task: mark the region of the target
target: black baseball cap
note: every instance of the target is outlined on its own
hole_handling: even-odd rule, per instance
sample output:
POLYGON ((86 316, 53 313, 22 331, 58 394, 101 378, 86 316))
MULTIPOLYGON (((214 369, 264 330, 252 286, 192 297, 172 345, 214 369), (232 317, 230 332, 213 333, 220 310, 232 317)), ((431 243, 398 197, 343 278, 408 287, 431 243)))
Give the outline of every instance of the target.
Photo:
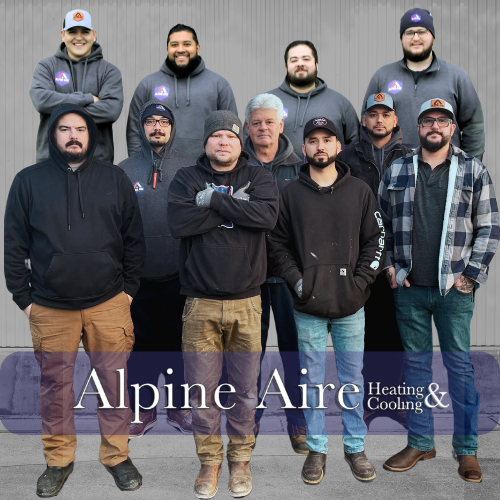
POLYGON ((313 130, 321 128, 325 129, 329 131, 337 138, 337 133, 336 128, 333 122, 324 117, 317 117, 310 120, 305 124, 303 137, 304 143, 306 138, 313 130))

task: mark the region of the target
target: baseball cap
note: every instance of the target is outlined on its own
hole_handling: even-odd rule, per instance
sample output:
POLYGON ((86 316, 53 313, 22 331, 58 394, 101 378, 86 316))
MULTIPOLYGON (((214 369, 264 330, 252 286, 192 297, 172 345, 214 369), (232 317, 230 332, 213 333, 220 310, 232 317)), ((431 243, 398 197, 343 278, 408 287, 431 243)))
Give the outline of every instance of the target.
POLYGON ((378 105, 383 105, 389 108, 390 110, 394 111, 394 105, 392 97, 388 94, 384 93, 376 93, 378 94, 373 94, 368 97, 366 104, 365 112, 372 107, 378 105))
POLYGON ((435 98, 430 100, 423 103, 421 107, 419 112, 418 121, 423 114, 428 111, 431 110, 431 111, 436 110, 445 112, 449 117, 455 120, 455 117, 452 106, 444 100, 439 98, 435 98))
POLYGON ((337 133, 336 128, 333 122, 324 117, 317 117, 310 120, 305 124, 304 129, 303 140, 305 141, 306 138, 313 130, 321 128, 325 129, 331 132, 335 136, 337 137, 337 133))
POLYGON ((64 20, 63 29, 65 31, 71 28, 79 26, 92 30, 94 29, 92 26, 90 14, 86 11, 81 9, 77 9, 71 11, 67 13, 64 20))

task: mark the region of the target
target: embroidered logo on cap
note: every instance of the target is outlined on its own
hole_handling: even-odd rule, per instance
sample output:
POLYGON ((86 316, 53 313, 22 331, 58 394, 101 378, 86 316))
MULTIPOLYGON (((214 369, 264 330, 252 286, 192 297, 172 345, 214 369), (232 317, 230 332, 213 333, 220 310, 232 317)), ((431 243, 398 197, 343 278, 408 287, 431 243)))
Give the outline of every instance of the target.
POLYGON ((444 108, 445 106, 444 102, 443 101, 438 99, 433 99, 435 100, 431 100, 431 107, 435 107, 444 108))
POLYGON ((378 102, 383 102, 385 99, 385 95, 382 93, 378 93, 374 98, 375 101, 378 102))
POLYGON ((156 109, 163 111, 166 111, 165 107, 164 107, 161 105, 156 105, 156 109))
POLYGON ((341 268, 340 271, 340 276, 346 276, 347 274, 346 268, 341 268))
POLYGON ((411 16, 411 20, 414 22, 417 22, 421 20, 421 17, 417 14, 413 14, 415 15, 411 16))
POLYGON ((380 264, 377 260, 373 261, 370 265, 371 268, 375 270, 377 270, 380 264))
POLYGON ((84 17, 83 13, 79 11, 78 11, 74 13, 73 18, 75 21, 79 22, 83 21, 84 17))
POLYGON ((388 92, 394 94, 398 93, 398 92, 402 91, 403 87, 403 83, 396 80, 394 80, 388 84, 388 92))
POLYGON ((287 108, 283 108, 284 113, 283 118, 288 118, 288 110, 287 108))
POLYGON ((158 86, 160 87, 156 87, 154 92, 154 96, 160 100, 162 100, 168 97, 169 95, 169 88, 165 86, 158 86))
POLYGON ((239 130, 240 130, 238 126, 235 124, 233 124, 232 127, 232 131, 236 133, 237 134, 239 134, 239 130))
POLYGON ((142 194, 144 192, 144 188, 143 187, 140 183, 141 182, 137 182, 133 184, 136 194, 138 195, 142 194))
POLYGON ((59 86, 63 86, 69 83, 70 83, 70 77, 67 73, 63 72, 60 72, 55 75, 55 81, 59 86))
POLYGON ((325 118, 321 117, 320 117, 313 120, 313 125, 316 126, 323 126, 327 125, 327 121, 325 118))

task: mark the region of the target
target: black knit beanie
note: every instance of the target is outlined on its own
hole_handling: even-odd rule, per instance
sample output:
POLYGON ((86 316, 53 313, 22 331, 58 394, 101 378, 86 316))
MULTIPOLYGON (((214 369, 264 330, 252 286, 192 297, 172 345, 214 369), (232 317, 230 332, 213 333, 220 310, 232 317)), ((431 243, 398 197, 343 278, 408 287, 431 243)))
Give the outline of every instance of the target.
POLYGON ((404 31, 410 28, 417 26, 429 29, 435 39, 435 31, 433 22, 433 18, 429 11, 424 9, 414 8, 409 10, 402 16, 400 26, 400 39, 403 35, 404 31))

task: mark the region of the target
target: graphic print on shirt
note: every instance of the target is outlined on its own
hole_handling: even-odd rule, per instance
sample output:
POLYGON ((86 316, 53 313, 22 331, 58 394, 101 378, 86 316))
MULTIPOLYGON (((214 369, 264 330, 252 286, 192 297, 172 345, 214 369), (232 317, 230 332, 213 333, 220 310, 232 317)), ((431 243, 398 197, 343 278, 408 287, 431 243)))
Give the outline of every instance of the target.
POLYGON ((137 196, 138 196, 144 192, 144 188, 140 183, 139 181, 138 181, 133 184, 135 192, 136 192, 137 196))
POLYGON ((154 97, 155 97, 160 100, 162 100, 168 97, 169 95, 169 88, 163 85, 162 86, 156 87, 154 90, 154 97))
MULTIPOLYGON (((223 193, 228 194, 230 197, 233 193, 233 187, 231 186, 217 186, 212 183, 211 186, 214 190, 223 193)), ((221 225, 217 227, 221 227, 228 228, 233 228, 234 226, 232 222, 231 221, 227 221, 221 225)))
POLYGON ((403 90, 403 83, 396 80, 393 81, 391 81, 388 85, 388 92, 392 94, 395 94, 403 90))
POLYGON ((61 72, 57 72, 55 76, 55 82, 61 87, 70 83, 70 76, 66 73, 62 71, 61 72))
POLYGON ((288 118, 288 110, 287 108, 283 108, 284 113, 283 117, 284 119, 288 118))

